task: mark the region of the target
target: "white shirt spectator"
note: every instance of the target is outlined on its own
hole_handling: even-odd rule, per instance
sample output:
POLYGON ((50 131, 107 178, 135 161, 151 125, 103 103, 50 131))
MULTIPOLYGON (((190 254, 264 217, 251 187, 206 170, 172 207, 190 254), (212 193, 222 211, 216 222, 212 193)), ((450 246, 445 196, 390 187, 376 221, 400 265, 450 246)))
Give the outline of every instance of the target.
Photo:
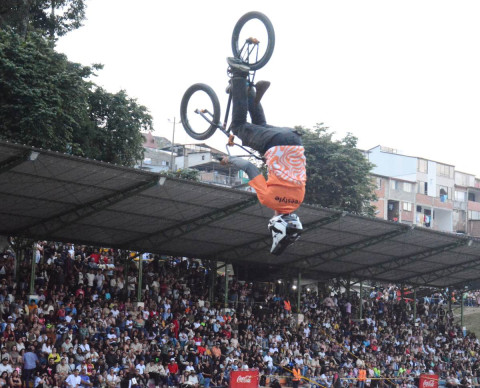
POLYGON ((1 374, 6 371, 9 375, 14 372, 13 371, 12 365, 6 362, 3 362, 3 360, 0 364, 0 374, 1 374))
POLYGON ((142 364, 138 363, 140 364, 137 364, 135 368, 140 372, 138 373, 143 375, 146 367, 146 365, 142 364))
POLYGON ((264 359, 264 361, 267 365, 269 368, 273 368, 273 360, 271 356, 269 355, 271 354, 267 354, 266 356, 265 354, 263 361, 264 359))
POLYGON ((79 373, 73 373, 75 374, 70 374, 65 381, 66 385, 67 383, 69 388, 70 387, 76 388, 80 386, 81 382, 81 377, 77 374, 79 373))

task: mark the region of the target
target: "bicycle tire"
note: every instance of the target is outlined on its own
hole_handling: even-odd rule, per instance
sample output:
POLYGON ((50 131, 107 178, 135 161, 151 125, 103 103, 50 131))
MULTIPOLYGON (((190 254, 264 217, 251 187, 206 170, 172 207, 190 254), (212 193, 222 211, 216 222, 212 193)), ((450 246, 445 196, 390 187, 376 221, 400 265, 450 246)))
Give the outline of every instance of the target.
POLYGON ((207 130, 200 132, 195 131, 192 127, 188 119, 187 111, 189 102, 194 93, 199 92, 203 92, 207 94, 213 106, 213 117, 211 121, 214 123, 220 123, 220 104, 217 96, 214 90, 208 85, 202 83, 198 83, 189 87, 184 94, 181 101, 180 113, 182 125, 189 136, 197 140, 204 140, 210 138, 215 132, 218 126, 214 125, 210 125, 207 130))
POLYGON ((263 67, 267 64, 271 57, 273 53, 275 44, 275 34, 274 30, 273 25, 270 20, 267 16, 260 12, 255 11, 251 11, 242 16, 238 21, 235 26, 232 35, 232 39, 231 44, 234 57, 242 59, 241 56, 239 44, 239 39, 240 33, 244 25, 249 21, 253 19, 257 19, 262 22, 267 32, 268 38, 268 42, 267 47, 264 54, 257 62, 251 63, 247 63, 250 67, 251 70, 257 70, 263 67))

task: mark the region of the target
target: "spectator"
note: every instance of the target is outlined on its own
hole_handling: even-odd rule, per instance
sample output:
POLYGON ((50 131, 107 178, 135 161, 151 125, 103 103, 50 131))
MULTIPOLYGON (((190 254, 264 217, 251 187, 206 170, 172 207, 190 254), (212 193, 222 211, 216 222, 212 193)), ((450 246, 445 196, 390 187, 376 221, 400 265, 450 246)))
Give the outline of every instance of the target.
MULTIPOLYGON (((23 356, 23 364, 24 366, 22 376, 27 386, 30 381, 34 382, 34 373, 36 368, 39 363, 38 357, 34 351, 35 349, 33 345, 31 345, 28 350, 23 356)), ((13 373, 12 376, 13 379, 13 373)), ((18 371, 17 374, 18 376, 18 371)))
POLYGON ((79 374, 79 370, 75 369, 72 373, 68 375, 67 379, 65 381, 66 386, 69 388, 76 388, 81 386, 81 378, 79 374))
POLYGON ((8 385, 10 388, 19 387, 23 387, 22 379, 20 377, 19 373, 17 369, 15 369, 12 373, 10 377, 8 385))

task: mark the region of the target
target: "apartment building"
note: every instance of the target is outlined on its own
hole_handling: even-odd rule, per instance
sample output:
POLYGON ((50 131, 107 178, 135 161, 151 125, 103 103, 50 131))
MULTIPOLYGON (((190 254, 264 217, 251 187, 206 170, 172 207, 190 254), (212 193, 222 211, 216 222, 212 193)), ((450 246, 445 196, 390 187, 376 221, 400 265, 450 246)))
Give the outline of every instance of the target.
POLYGON ((248 177, 241 171, 232 166, 222 166, 216 157, 221 156, 226 156, 226 153, 204 144, 175 144, 172 148, 172 143, 167 139, 162 137, 154 136, 150 133, 141 133, 144 137, 144 159, 138 162, 136 167, 147 171, 156 172, 164 172, 190 168, 198 170, 200 181, 207 183, 230 187, 242 185, 248 183, 248 177))
POLYGON ((453 165, 411 156, 400 154, 394 149, 378 146, 366 151, 365 155, 375 166, 372 171, 372 177, 376 183, 376 192, 378 199, 374 204, 377 208, 376 216, 383 219, 424 227, 446 232, 463 233, 475 236, 480 236, 480 181, 472 175, 456 171, 453 165))

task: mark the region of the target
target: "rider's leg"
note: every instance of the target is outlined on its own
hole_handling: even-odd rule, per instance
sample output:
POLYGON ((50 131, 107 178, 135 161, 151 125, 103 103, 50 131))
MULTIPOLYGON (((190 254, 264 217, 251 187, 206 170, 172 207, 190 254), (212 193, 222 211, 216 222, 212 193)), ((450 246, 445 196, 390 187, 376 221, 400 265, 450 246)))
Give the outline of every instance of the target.
POLYGON ((249 107, 247 85, 247 75, 249 74, 242 69, 237 69, 235 63, 229 63, 233 76, 231 80, 231 85, 232 101, 233 105, 232 110, 232 122, 230 127, 234 135, 241 139, 244 146, 247 146, 261 153, 265 153, 270 148, 277 145, 301 145, 301 138, 288 128, 265 126, 265 117, 260 104, 252 107, 254 113, 255 121, 253 124, 246 122, 247 112, 249 107), (255 124, 260 122, 264 125, 255 124))
MULTIPOLYGON (((232 89, 232 101, 233 105, 232 110, 232 122, 230 127, 234 135, 241 139, 243 145, 251 148, 263 154, 268 149, 267 145, 271 143, 273 138, 278 133, 273 129, 260 125, 248 123, 246 119, 249 104, 248 100, 247 83, 246 78, 240 77, 234 77, 231 79, 232 89)), ((261 121, 260 111, 256 109, 257 118, 261 121)))
POLYGON ((248 107, 247 85, 247 81, 245 77, 234 77, 231 79, 232 89, 232 101, 233 105, 232 112, 232 118, 231 127, 234 133, 238 136, 241 136, 235 132, 236 129, 242 127, 246 123, 248 107))
POLYGON ((266 120, 263 108, 260 102, 256 103, 256 98, 257 96, 255 87, 249 87, 248 92, 248 110, 253 124, 262 126, 266 126, 266 120))

